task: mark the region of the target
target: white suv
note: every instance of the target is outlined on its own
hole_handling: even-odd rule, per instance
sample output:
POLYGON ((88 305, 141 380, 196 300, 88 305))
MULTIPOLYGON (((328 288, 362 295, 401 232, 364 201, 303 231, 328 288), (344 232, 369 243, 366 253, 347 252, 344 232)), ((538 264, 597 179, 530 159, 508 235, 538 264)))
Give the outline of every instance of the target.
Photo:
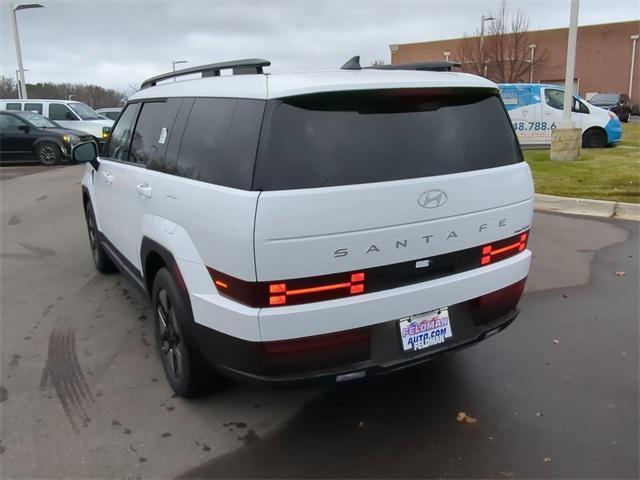
POLYGON ((508 326, 514 319, 532 258, 527 244, 533 209, 533 181, 495 84, 483 78, 460 73, 358 69, 309 73, 264 75, 262 68, 270 62, 256 59, 196 67, 148 79, 123 109, 102 157, 91 142, 74 147, 74 159, 89 162, 81 184, 94 262, 100 272, 116 266, 150 297, 154 309, 158 343, 168 381, 179 395, 190 396, 216 372, 273 382, 321 378, 344 381, 414 365, 451 350, 471 345, 508 326), (200 72, 203 78, 157 84, 172 77, 200 72), (220 70, 232 68, 235 75, 220 75, 220 70))

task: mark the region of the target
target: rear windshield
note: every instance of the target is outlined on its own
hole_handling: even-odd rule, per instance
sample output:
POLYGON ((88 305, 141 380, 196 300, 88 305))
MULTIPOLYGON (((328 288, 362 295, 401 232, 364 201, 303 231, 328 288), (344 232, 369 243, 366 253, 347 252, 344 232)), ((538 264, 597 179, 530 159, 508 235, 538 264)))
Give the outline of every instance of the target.
POLYGON ((311 94, 268 101, 265 113, 253 187, 258 190, 277 190, 345 185, 425 177, 503 166, 522 161, 518 144, 507 114, 496 92, 478 89, 405 89, 311 94))

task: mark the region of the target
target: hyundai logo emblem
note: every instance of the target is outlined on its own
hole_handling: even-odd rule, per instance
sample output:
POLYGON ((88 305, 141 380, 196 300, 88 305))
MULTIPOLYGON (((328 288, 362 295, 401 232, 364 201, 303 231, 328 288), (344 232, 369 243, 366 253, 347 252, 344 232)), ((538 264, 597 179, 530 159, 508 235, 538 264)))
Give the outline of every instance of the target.
POLYGON ((446 193, 443 191, 438 189, 434 189, 425 192, 421 194, 418 198, 417 202, 421 207, 426 208, 436 208, 441 206, 446 203, 448 198, 446 193))

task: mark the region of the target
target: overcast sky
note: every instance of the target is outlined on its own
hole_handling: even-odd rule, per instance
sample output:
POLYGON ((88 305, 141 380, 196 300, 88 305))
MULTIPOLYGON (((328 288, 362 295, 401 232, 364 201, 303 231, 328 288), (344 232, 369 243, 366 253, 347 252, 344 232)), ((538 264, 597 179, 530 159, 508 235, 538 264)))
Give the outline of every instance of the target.
MULTIPOLYGON (((171 60, 189 60, 189 66, 237 58, 260 57, 272 61, 271 72, 335 68, 358 53, 364 66, 377 59, 390 62, 389 45, 458 37, 477 28, 481 14, 496 10, 499 0, 341 1, 306 0, 221 1, 119 0, 39 0, 46 8, 18 11, 18 20, 27 81, 88 82, 122 90, 148 77, 171 70, 171 60)), ((640 18, 639 0, 581 0, 580 25, 633 20, 640 18)), ((532 29, 558 28, 568 25, 569 0, 509 0, 509 6, 514 9, 520 8, 528 15, 532 29)), ((0 0, 0 45, 2 50, 0 75, 15 75, 16 61, 10 26, 10 0, 0 0)))

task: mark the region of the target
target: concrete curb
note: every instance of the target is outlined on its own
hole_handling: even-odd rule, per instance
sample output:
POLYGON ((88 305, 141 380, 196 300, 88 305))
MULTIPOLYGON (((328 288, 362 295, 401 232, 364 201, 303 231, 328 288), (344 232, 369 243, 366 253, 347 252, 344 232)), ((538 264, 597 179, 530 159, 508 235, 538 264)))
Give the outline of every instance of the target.
POLYGON ((564 197, 542 194, 535 194, 535 209, 542 211, 565 213, 611 218, 618 218, 630 220, 640 221, 640 204, 607 201, 579 198, 564 197))

